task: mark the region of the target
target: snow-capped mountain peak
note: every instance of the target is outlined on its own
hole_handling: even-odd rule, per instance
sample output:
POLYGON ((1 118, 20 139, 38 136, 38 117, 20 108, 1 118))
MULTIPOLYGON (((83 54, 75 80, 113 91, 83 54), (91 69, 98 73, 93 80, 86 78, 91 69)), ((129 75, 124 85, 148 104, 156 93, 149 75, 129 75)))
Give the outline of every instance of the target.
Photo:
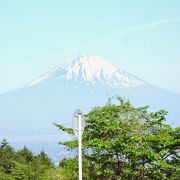
POLYGON ((80 56, 74 59, 72 62, 63 65, 60 67, 66 71, 66 78, 69 79, 75 78, 81 75, 85 81, 89 81, 91 82, 96 78, 98 79, 102 77, 103 75, 107 77, 107 79, 111 79, 115 73, 116 74, 118 72, 118 68, 112 65, 101 58, 94 56, 91 55, 87 56, 80 56))
POLYGON ((45 80, 50 79, 48 78, 55 80, 63 79, 68 81, 73 80, 82 80, 91 84, 93 84, 97 82, 110 87, 113 88, 122 87, 120 88, 133 87, 139 86, 147 83, 130 74, 122 70, 101 58, 91 55, 82 55, 84 56, 79 56, 72 60, 64 64, 59 66, 50 72, 42 76, 29 84, 28 86, 32 86, 45 80))

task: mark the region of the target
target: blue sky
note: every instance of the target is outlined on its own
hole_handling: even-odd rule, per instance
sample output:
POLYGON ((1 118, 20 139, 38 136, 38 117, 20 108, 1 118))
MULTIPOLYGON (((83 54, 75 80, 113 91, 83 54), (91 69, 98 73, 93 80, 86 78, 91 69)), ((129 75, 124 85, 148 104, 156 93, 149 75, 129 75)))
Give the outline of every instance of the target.
POLYGON ((99 56, 108 60, 112 63, 150 83, 180 93, 180 85, 179 81, 180 77, 180 0, 175 0, 171 1, 167 0, 151 0, 147 1, 141 0, 89 0, 33 0, 29 1, 25 0, 0 0, 0 92, 16 88, 28 82, 57 65, 62 63, 68 58, 81 54, 91 54, 99 56))

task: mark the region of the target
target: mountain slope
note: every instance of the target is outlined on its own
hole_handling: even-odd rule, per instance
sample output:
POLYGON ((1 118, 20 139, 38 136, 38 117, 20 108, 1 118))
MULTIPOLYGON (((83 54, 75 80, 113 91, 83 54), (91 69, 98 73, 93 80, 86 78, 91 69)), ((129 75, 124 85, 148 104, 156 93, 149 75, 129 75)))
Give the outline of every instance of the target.
POLYGON ((135 87, 146 84, 145 82, 130 74, 120 69, 109 63, 98 57, 90 55, 91 56, 80 56, 76 58, 72 61, 66 63, 56 68, 50 72, 44 75, 27 85, 28 87, 33 86, 42 82, 49 79, 54 80, 64 80, 69 81, 74 80, 78 80, 89 83, 89 84, 93 84, 97 81, 106 86, 112 87, 113 89, 120 88, 131 87, 135 87))
MULTIPOLYGON (((85 113, 95 106, 104 105, 109 97, 118 95, 130 99, 134 105, 150 105, 152 110, 165 109, 171 112, 168 118, 168 123, 176 126, 180 125, 178 121, 180 104, 180 95, 156 87, 151 85, 129 73, 122 70, 107 62, 100 58, 93 56, 79 56, 73 60, 57 67, 39 78, 19 89, 0 95, 0 120, 1 124, 0 129, 0 137, 6 137, 16 144, 29 144, 34 149, 40 150, 42 148, 47 149, 55 146, 50 146, 47 144, 56 144, 59 139, 57 135, 59 133, 53 125, 54 122, 63 124, 71 127, 72 115, 75 109, 79 108, 85 113)), ((62 133, 61 138, 65 137, 62 133)))

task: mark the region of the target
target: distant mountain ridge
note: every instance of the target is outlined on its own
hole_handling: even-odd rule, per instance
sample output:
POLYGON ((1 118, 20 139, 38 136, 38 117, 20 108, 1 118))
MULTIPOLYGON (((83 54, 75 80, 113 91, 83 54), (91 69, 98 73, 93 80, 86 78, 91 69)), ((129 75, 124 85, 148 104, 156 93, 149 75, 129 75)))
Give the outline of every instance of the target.
MULTIPOLYGON (((63 124, 71 127, 72 121, 72 115, 75 109, 80 108, 84 113, 88 113, 94 106, 104 105, 109 97, 118 95, 130 100, 133 105, 141 106, 144 105, 150 105, 152 110, 166 109, 170 112, 167 122, 174 126, 179 126, 180 108, 180 95, 154 86, 119 68, 96 56, 88 55, 90 56, 79 56, 71 61, 61 65, 45 74, 21 88, 0 95, 0 120, 1 124, 0 129, 0 137, 6 137, 16 144, 28 144, 33 148, 38 150, 43 148, 50 152, 47 148, 52 148, 59 140, 59 133, 53 125, 54 122, 63 124)), ((61 134, 61 138, 65 137, 61 134)), ((53 149, 59 149, 57 147, 53 149)))

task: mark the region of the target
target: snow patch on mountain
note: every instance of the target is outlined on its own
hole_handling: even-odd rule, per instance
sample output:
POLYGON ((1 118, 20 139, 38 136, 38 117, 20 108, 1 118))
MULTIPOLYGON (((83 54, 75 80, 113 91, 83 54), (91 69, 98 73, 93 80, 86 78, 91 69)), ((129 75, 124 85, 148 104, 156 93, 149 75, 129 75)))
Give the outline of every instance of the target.
POLYGON ((28 87, 31 86, 35 85, 49 79, 53 80, 66 79, 67 81, 80 79, 88 83, 93 84, 97 83, 97 82, 110 87, 113 88, 122 87, 120 88, 136 87, 147 84, 147 83, 132 75, 123 70, 122 70, 106 61, 103 59, 92 55, 84 56, 79 56, 77 57, 73 60, 64 64, 59 66, 53 70, 42 76, 29 84, 28 83, 28 87))

